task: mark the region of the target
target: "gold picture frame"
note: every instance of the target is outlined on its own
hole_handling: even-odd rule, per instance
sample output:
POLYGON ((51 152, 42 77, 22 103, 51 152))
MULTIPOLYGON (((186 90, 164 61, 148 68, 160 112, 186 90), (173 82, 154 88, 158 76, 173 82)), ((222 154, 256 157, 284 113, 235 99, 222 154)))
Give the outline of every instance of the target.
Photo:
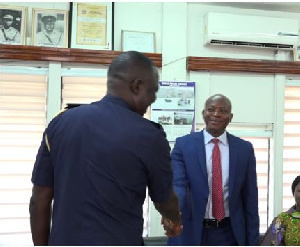
POLYGON ((21 45, 25 45, 26 43, 26 31, 27 11, 27 7, 20 6, 16 6, 2 5, 1 3, 0 8, 0 44, 21 45))
POLYGON ((36 46, 57 47, 64 48, 68 48, 68 11, 63 10, 49 9, 35 9, 35 7, 32 11, 32 45, 36 46))
POLYGON ((155 53, 155 33, 153 32, 144 32, 136 31, 122 30, 122 51, 126 51, 133 50, 141 52, 155 53))
POLYGON ((83 3, 72 2, 70 8, 71 12, 70 17, 70 23, 72 23, 71 33, 70 48, 77 48, 97 50, 113 50, 113 18, 114 6, 113 2, 105 2, 89 3, 81 2, 83 3))

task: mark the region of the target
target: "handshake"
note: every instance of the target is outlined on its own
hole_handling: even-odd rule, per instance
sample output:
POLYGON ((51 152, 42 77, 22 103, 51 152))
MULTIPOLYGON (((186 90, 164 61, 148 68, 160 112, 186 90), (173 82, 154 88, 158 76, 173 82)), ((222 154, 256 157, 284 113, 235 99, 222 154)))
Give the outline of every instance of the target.
POLYGON ((161 226, 162 224, 165 231, 165 235, 169 237, 174 237, 179 236, 183 228, 182 224, 181 223, 181 214, 180 212, 178 198, 174 191, 175 190, 172 190, 171 195, 168 201, 164 203, 154 203, 155 208, 159 211, 162 216, 161 221, 161 226))
POLYGON ((161 224, 162 224, 165 231, 165 235, 169 237, 175 237, 180 235, 183 228, 182 224, 180 223, 174 223, 170 220, 166 218, 162 217, 161 220, 161 224))

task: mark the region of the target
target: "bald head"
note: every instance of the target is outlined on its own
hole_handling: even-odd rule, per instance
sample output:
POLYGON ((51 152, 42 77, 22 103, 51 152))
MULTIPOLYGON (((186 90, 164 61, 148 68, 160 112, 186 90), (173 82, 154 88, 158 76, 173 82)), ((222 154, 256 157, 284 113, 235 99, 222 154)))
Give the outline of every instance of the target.
POLYGON ((155 69, 153 62, 149 58, 143 54, 139 52, 133 51, 129 51, 121 54, 114 59, 111 64, 108 71, 108 88, 120 82, 124 84, 125 83, 134 79, 134 78, 143 76, 143 73, 153 73, 155 69))
POLYGON ((155 101, 155 94, 158 89, 158 72, 152 61, 148 57, 141 53, 136 51, 129 51, 121 54, 114 59, 111 64, 108 71, 107 94, 109 94, 123 99, 131 106, 132 110, 137 112, 142 115, 144 114, 148 106, 155 101))
POLYGON ((209 104, 213 101, 217 100, 221 100, 224 101, 226 107, 228 107, 230 113, 232 108, 231 102, 225 95, 221 94, 217 94, 210 96, 206 101, 204 107, 205 108, 207 108, 209 104))

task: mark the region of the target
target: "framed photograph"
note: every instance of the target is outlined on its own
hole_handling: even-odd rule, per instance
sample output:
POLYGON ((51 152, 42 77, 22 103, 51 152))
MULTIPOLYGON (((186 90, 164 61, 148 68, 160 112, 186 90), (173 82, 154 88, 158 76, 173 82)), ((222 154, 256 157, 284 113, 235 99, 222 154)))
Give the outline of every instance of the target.
POLYGON ((55 47, 66 48, 68 47, 68 11, 63 10, 33 9, 32 12, 33 15, 32 20, 32 45, 37 46, 55 47))
POLYGON ((141 52, 145 52, 154 53, 155 51, 155 33, 153 32, 142 32, 132 31, 122 30, 122 50, 125 51, 133 50, 141 52))
POLYGON ((0 5, 0 43, 2 44, 21 45, 25 45, 26 35, 26 29, 27 11, 27 7, 16 6, 0 5))
POLYGON ((300 45, 299 45, 295 47, 293 51, 294 61, 300 61, 300 45))
POLYGON ((113 50, 113 8, 114 6, 112 2, 88 3, 83 2, 79 3, 73 2, 70 7, 71 13, 71 19, 70 23, 72 23, 71 33, 70 48, 77 48, 97 50, 113 50))

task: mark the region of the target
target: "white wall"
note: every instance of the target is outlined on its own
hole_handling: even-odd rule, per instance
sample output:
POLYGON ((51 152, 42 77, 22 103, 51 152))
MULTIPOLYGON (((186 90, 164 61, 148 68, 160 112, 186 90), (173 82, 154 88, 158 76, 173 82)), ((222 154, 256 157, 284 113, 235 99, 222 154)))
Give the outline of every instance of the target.
MULTIPOLYGON (((203 22, 205 14, 212 12, 239 13, 239 14, 294 18, 300 20, 300 16, 296 13, 248 9, 234 8, 230 6, 220 6, 212 5, 208 3, 194 2, 189 3, 185 2, 144 2, 116 2, 114 10, 114 44, 115 50, 121 50, 121 30, 129 30, 149 32, 154 32, 156 40, 156 52, 162 53, 163 61, 162 73, 161 80, 196 80, 196 123, 202 123, 201 112, 204 101, 208 96, 214 93, 225 93, 233 102, 234 115, 233 122, 265 123, 274 123, 274 112, 271 107, 274 103, 274 75, 267 74, 267 75, 251 73, 219 73, 195 72, 187 73, 186 68, 186 57, 191 56, 258 59, 262 59, 277 60, 276 50, 264 49, 231 47, 205 46, 203 42, 203 22), (248 108, 251 101, 251 107, 257 110, 249 114, 248 108), (255 101, 253 101, 253 93, 255 93, 255 101)), ((9 5, 28 6, 27 31, 28 42, 31 36, 31 24, 32 9, 37 8, 69 10, 70 3, 56 2, 45 2, 41 3, 35 2, 28 3, 24 2, 16 2, 9 5)), ((291 52, 286 51, 280 58, 287 60, 291 59, 291 52)), ((89 67, 89 65, 81 65, 81 67, 89 67)))
MULTIPOLYGON (((222 93, 228 96, 232 100, 234 115, 233 122, 254 123, 274 123, 274 87, 275 79, 274 75, 268 74, 245 73, 199 72, 192 72, 188 74, 184 74, 185 68, 185 63, 180 63, 182 57, 187 56, 212 57, 232 58, 241 59, 260 59, 277 60, 279 57, 276 50, 256 48, 208 46, 204 44, 204 16, 209 12, 217 12, 278 17, 294 18, 300 20, 300 16, 296 13, 235 8, 228 6, 219 6, 202 3, 193 2, 191 3, 164 3, 164 10, 168 8, 168 12, 164 12, 164 16, 172 16, 172 13, 177 13, 177 20, 170 24, 164 30, 162 43, 169 49, 163 49, 163 58, 170 57, 176 69, 169 70, 170 65, 162 67, 162 75, 168 75, 164 80, 171 79, 196 81, 196 111, 197 113, 196 120, 198 124, 203 122, 199 113, 202 109, 204 101, 208 96, 217 93, 222 93), (174 32, 174 25, 176 28, 179 21, 181 25, 174 32), (180 27, 185 25, 186 29, 180 27), (170 73, 166 73, 165 71, 170 71, 170 73), (169 40, 168 44, 165 40, 169 40)), ((289 51, 284 51, 280 58, 282 60, 292 60, 292 53, 289 51)), ((163 59, 163 64, 171 62, 163 59)), ((168 25, 164 21, 163 26, 168 25)))
POLYGON ((161 54, 162 48, 162 11, 162 3, 156 2, 136 2, 132 3, 128 2, 116 2, 115 7, 114 16, 115 14, 114 23, 114 38, 115 50, 121 50, 121 31, 124 30, 136 31, 145 32, 155 32, 156 48, 156 52, 161 54))

